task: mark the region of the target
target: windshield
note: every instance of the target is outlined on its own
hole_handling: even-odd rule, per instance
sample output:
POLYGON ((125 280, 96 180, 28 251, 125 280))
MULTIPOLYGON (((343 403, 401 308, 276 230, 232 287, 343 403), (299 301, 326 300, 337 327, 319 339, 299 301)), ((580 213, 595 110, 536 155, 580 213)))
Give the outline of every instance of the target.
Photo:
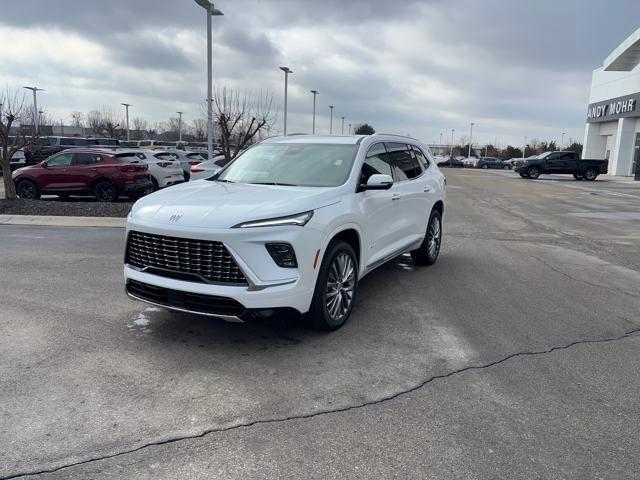
POLYGON ((553 153, 555 152, 546 152, 536 157, 532 157, 532 158, 543 159, 547 157, 553 153))
POLYGON ((357 150, 357 145, 323 144, 262 144, 251 148, 235 159, 215 180, 237 183, 244 183, 322 187, 333 187, 341 185, 346 181, 350 174, 357 150))

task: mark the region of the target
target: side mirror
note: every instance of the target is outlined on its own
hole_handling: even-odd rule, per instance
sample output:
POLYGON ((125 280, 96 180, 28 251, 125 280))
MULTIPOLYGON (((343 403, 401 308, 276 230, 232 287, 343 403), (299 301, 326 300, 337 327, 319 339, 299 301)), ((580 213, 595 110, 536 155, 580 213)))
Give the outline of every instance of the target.
POLYGON ((387 190, 391 188, 393 184, 393 180, 391 176, 384 174, 375 174, 370 176, 366 184, 362 184, 358 187, 360 191, 373 190, 387 190))
POLYGON ((42 167, 46 169, 49 168, 49 167, 46 161, 43 161, 41 164, 42 167))

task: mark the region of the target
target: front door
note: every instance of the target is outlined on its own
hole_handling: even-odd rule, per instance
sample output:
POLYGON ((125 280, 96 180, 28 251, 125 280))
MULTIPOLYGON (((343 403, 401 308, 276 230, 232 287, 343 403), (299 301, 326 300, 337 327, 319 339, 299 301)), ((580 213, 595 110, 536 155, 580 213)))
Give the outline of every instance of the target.
POLYGON ((71 163, 72 157, 72 153, 62 153, 53 157, 46 161, 46 166, 40 174, 38 178, 38 183, 41 190, 48 191, 64 191, 68 185, 68 176, 67 174, 71 163))

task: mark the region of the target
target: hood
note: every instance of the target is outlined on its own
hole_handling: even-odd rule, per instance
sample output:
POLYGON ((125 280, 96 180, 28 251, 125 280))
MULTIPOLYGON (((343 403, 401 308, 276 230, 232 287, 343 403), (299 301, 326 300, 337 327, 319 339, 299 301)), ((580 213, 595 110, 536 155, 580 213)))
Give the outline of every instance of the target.
POLYGON ((130 219, 146 223, 165 224, 183 227, 212 228, 228 228, 243 222, 287 216, 332 205, 340 201, 340 190, 336 188, 294 187, 226 183, 205 180, 198 180, 158 191, 141 199, 133 206, 130 219), (182 215, 177 221, 170 222, 170 217, 176 214, 182 215))

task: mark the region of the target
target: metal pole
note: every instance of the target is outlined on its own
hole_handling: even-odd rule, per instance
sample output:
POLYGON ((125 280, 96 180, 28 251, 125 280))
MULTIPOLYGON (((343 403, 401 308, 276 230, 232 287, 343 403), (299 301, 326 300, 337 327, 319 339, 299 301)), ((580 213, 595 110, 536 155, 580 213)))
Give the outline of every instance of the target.
POLYGON ((455 129, 452 129, 451 132, 451 138, 450 153, 450 157, 453 157, 453 149, 454 135, 455 129))
POLYGON ((562 142, 560 146, 560 149, 564 148, 565 142, 565 138, 566 132, 563 132, 562 135, 562 142))
POLYGON ((469 144, 468 155, 467 159, 471 157, 471 152, 473 136, 473 130, 474 124, 475 123, 471 122, 470 127, 470 139, 469 144))
POLYGON ((318 93, 318 91, 314 90, 310 90, 313 95, 313 117, 312 130, 312 134, 315 134, 316 114, 316 97, 318 93))
POLYGON ((341 118, 342 122, 341 131, 341 135, 345 136, 344 135, 344 126, 345 118, 343 115, 341 118))
POLYGON ((39 111, 37 105, 37 90, 35 87, 33 90, 34 118, 34 123, 35 133, 37 134, 39 130, 39 111))
POLYGON ((351 135, 352 126, 351 122, 348 126, 349 126, 349 135, 351 135))
POLYGON ((527 141, 527 136, 524 137, 524 142, 522 158, 524 159, 525 158, 525 154, 527 141))
POLYGON ((212 20, 211 9, 207 9, 207 59, 208 81, 207 113, 208 147, 208 158, 213 159, 213 117, 212 94, 212 80, 213 76, 212 55, 212 20))
POLYGON ((284 104, 284 134, 286 137, 287 133, 288 108, 288 74, 293 73, 289 67, 279 67, 285 74, 285 81, 284 104))
POLYGON ((179 142, 182 142, 182 118, 183 112, 177 112, 179 115, 179 142))
POLYGON ((332 131, 333 117, 333 112, 334 106, 329 106, 330 110, 330 135, 334 134, 333 133, 332 131))
POLYGON ((130 136, 129 117, 129 107, 134 105, 123 103, 121 105, 125 106, 126 112, 126 120, 127 138, 127 142, 131 141, 130 140, 130 136))
POLYGON ((442 140, 443 134, 441 131, 440 136, 440 140, 439 145, 441 148, 442 144, 442 140))

